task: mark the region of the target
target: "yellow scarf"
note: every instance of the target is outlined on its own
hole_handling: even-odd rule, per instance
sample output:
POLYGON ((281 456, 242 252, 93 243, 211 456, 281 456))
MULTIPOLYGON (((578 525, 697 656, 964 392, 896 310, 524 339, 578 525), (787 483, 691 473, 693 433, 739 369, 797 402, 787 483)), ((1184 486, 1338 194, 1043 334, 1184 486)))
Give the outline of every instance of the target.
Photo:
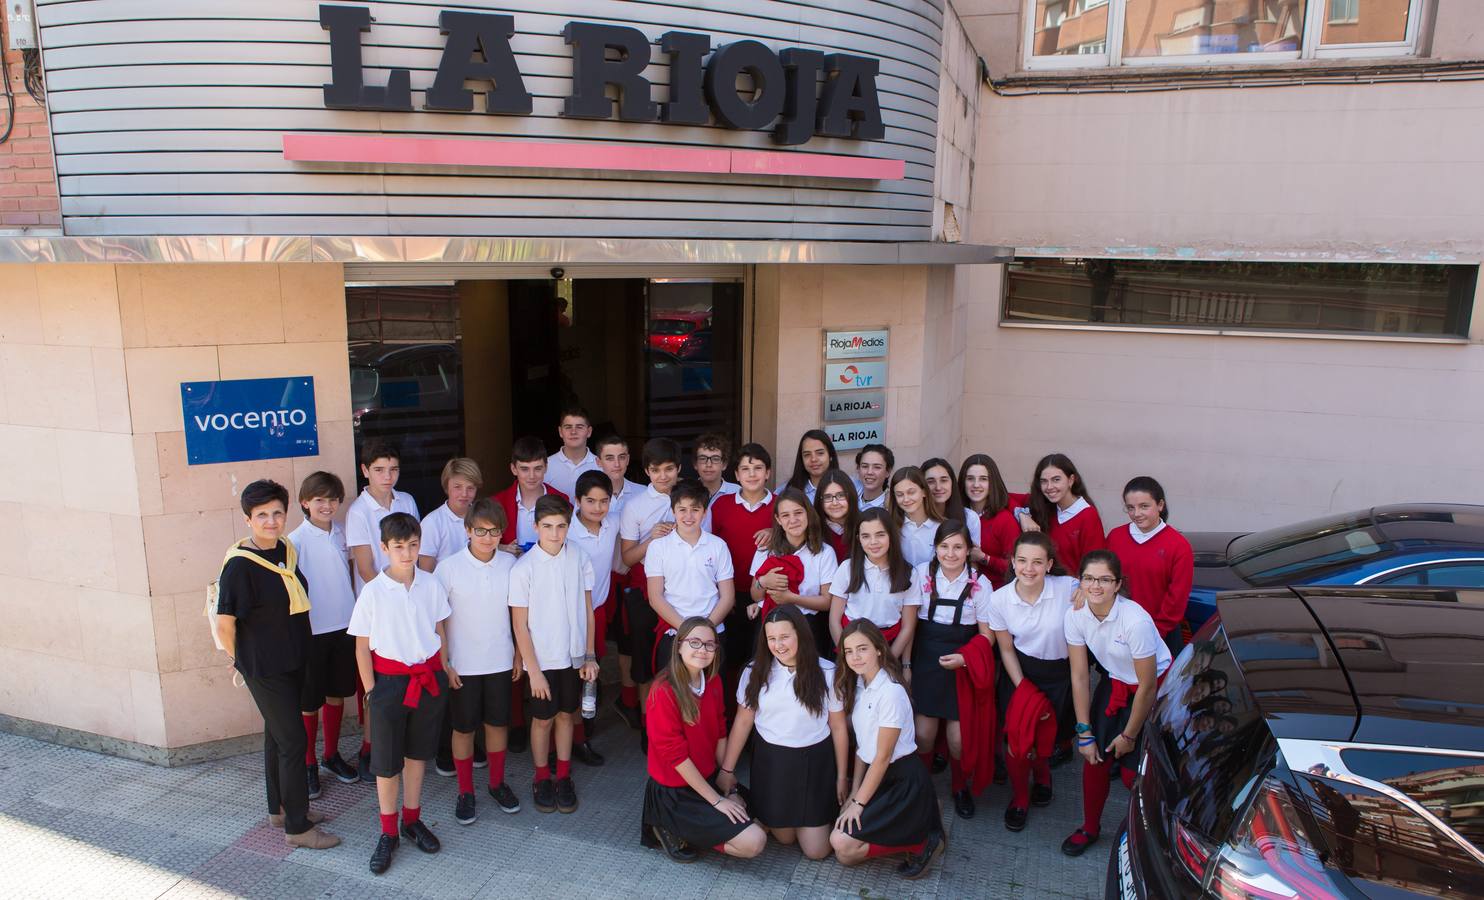
POLYGON ((244 539, 229 550, 223 562, 223 568, 232 558, 241 558, 249 560, 277 574, 282 578, 289 597, 289 611, 291 615, 306 613, 310 610, 310 602, 307 592, 295 573, 297 565, 297 553, 293 542, 279 539, 286 548, 286 562, 281 566, 277 566, 255 553, 250 552, 241 548, 251 539, 244 539))

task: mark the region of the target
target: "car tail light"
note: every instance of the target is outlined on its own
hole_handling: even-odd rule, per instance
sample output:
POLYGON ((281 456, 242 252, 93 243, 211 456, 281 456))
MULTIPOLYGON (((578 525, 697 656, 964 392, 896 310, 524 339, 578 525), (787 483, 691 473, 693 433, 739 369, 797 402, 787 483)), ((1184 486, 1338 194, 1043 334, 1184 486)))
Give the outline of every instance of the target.
POLYGON ((1252 804, 1232 838, 1217 855, 1209 887, 1211 893, 1222 900, 1289 900, 1294 897, 1309 900, 1326 900, 1343 896, 1326 871, 1317 851, 1302 826, 1285 785, 1271 777, 1262 783, 1252 804))
POLYGON ((1176 855, 1182 865, 1196 882, 1203 881, 1213 850, 1205 840, 1197 836, 1182 823, 1176 819, 1173 830, 1173 842, 1176 855))

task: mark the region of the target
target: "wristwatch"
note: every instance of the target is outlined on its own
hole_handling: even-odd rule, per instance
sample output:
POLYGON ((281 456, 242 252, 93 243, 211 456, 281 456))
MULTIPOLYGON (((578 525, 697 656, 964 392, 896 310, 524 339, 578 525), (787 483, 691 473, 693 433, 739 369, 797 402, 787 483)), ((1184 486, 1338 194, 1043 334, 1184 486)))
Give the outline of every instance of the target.
POLYGON ((1091 732, 1091 727, 1086 723, 1078 722, 1075 726, 1075 733, 1080 734, 1086 734, 1091 732))

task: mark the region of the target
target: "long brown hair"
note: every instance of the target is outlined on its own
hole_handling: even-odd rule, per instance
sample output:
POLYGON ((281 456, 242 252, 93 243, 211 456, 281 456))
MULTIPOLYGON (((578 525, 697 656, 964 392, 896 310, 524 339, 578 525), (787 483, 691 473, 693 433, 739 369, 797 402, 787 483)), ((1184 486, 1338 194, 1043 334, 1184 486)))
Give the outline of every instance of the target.
POLYGON ((823 542, 820 521, 815 509, 803 491, 792 487, 785 487, 776 497, 772 505, 772 523, 767 550, 773 556, 786 556, 800 549, 791 545, 787 536, 778 522, 778 514, 782 502, 790 502, 800 506, 806 513, 806 526, 803 545, 812 554, 817 554, 821 551, 823 542))
POLYGON ((836 669, 835 680, 836 692, 843 703, 846 716, 852 714, 856 693, 857 675, 845 662, 843 646, 846 638, 859 633, 868 639, 880 656, 882 671, 898 684, 903 683, 903 670, 900 662, 892 653, 879 628, 868 619, 854 619, 843 629, 839 643, 840 649, 840 661, 836 669))
POLYGON ((940 457, 933 457, 924 461, 919 467, 926 479, 927 473, 934 468, 941 468, 947 473, 951 486, 948 500, 941 504, 942 520, 958 519, 962 522, 965 518, 965 508, 961 497, 957 489, 957 483, 954 469, 948 461, 940 457))
POLYGON ((903 481, 910 481, 921 489, 923 496, 923 507, 927 518, 940 523, 944 518, 943 510, 928 488, 923 470, 913 466, 905 466, 893 472, 890 478, 888 488, 887 507, 890 511, 898 531, 902 528, 905 514, 898 506, 895 496, 895 487, 903 481))
POLYGON ((1036 465, 1030 487, 1029 507, 1030 515, 1043 532, 1050 533, 1052 526, 1057 522, 1055 505, 1045 497, 1041 490, 1039 482, 1045 468, 1054 467, 1060 470, 1072 480, 1070 488, 1073 495, 1084 499, 1091 505, 1095 506, 1086 487, 1084 480, 1069 457, 1061 453, 1052 453, 1042 458, 1036 465))
POLYGON ((1008 491, 999 469, 992 457, 981 453, 976 453, 968 456, 961 465, 957 481, 958 494, 966 510, 972 510, 966 488, 966 482, 969 469, 975 465, 984 466, 987 470, 989 481, 989 488, 985 500, 985 508, 982 515, 992 517, 1008 505, 1008 491))
POLYGON ((851 545, 849 558, 850 578, 846 591, 853 594, 865 585, 865 564, 868 556, 860 542, 860 526, 867 522, 879 522, 883 527, 888 538, 887 567, 891 592, 901 592, 911 588, 912 567, 907 564, 901 546, 900 526, 888 511, 879 507, 874 507, 862 513, 851 545))
MULTIPOLYGON (((696 628, 705 628, 713 633, 713 641, 718 638, 715 624, 705 617, 693 616, 684 620, 679 627, 672 643, 671 657, 663 677, 673 693, 684 724, 693 725, 699 717, 699 704, 690 686, 690 677, 681 656, 682 644, 696 628)), ((718 677, 720 666, 722 650, 718 639, 718 647, 709 665, 703 671, 705 677, 709 679, 718 677)))
POLYGON ((797 643, 795 666, 794 691, 798 702, 814 716, 824 715, 827 707, 828 691, 815 640, 802 612, 792 605, 774 607, 765 618, 759 630, 751 670, 744 696, 744 706, 757 711, 762 688, 767 684, 773 665, 780 665, 768 646, 765 625, 782 622, 793 628, 797 643))

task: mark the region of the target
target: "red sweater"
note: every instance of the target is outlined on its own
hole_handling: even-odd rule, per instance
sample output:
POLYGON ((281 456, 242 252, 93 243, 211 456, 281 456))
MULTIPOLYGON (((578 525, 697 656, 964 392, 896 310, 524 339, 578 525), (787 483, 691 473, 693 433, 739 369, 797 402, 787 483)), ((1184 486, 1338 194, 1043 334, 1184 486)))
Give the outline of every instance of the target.
POLYGON ((1193 552, 1188 540, 1179 532, 1168 525, 1152 538, 1141 545, 1134 540, 1126 524, 1115 528, 1107 534, 1107 548, 1115 553, 1122 564, 1125 594, 1146 610, 1154 620, 1161 636, 1178 626, 1184 620, 1193 582, 1193 552))
POLYGON ((1076 576, 1083 556, 1088 552, 1106 547, 1103 527, 1096 508, 1090 505, 1063 524, 1053 520, 1048 535, 1057 548, 1057 560, 1069 575, 1076 576))
POLYGON ((771 494, 755 511, 749 512, 740 501, 740 494, 731 494, 720 497, 710 509, 712 533, 723 540, 730 552, 733 564, 735 589, 737 598, 748 598, 752 578, 749 572, 757 547, 754 538, 757 531, 773 527, 773 498, 771 494))
POLYGON ((647 772, 657 783, 669 787, 686 787, 687 783, 675 768, 689 758, 703 777, 710 778, 717 769, 717 744, 726 734, 722 681, 720 677, 707 678, 703 695, 699 699, 699 714, 695 723, 688 725, 684 723, 673 691, 666 677, 657 678, 649 694, 646 708, 645 723, 648 739, 647 772))
MULTIPOLYGON (((518 536, 517 501, 518 483, 512 483, 510 486, 494 495, 491 498, 501 505, 505 513, 507 525, 501 536, 501 541, 505 544, 512 544, 517 542, 518 536)), ((570 501, 568 497, 548 484, 542 484, 546 494, 552 494, 570 501)))
POLYGON ((995 513, 981 516, 981 549, 988 559, 984 566, 986 574, 994 588, 999 588, 1008 582, 1013 574, 1010 570, 1010 559, 1015 541, 1022 531, 1012 509, 1006 508, 995 513))

